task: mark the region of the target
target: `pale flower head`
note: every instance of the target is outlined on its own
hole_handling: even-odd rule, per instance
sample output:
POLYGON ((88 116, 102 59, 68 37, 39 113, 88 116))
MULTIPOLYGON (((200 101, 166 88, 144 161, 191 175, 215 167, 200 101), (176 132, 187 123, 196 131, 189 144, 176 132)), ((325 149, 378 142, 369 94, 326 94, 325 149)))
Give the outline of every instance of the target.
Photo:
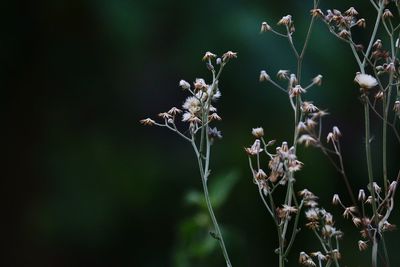
POLYGON ((256 137, 256 138, 260 138, 264 136, 264 131, 262 127, 256 127, 258 128, 253 128, 252 131, 252 135, 256 137))
POLYGON ((355 77, 354 81, 359 84, 359 86, 363 89, 369 89, 374 87, 378 85, 378 83, 376 79, 373 76, 366 74, 357 73, 355 77))

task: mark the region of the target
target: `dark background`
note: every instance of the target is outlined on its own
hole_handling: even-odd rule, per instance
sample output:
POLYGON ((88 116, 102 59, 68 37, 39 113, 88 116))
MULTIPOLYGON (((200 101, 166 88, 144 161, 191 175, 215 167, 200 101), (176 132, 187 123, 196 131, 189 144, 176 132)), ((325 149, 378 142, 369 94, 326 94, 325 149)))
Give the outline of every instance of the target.
MULTIPOLYGON (((180 79, 192 81, 197 77, 211 78, 201 59, 206 50, 220 55, 229 50, 238 51, 238 59, 231 62, 223 73, 220 84, 223 96, 218 104, 219 114, 225 119, 218 124, 225 138, 214 146, 212 166, 214 177, 225 177, 226 186, 222 183, 217 187, 228 192, 216 214, 226 233, 226 239, 234 266, 276 266, 277 258, 273 251, 277 246, 275 229, 257 194, 257 189, 252 182, 243 148, 253 141, 250 132, 252 127, 263 126, 268 139, 276 139, 280 142, 292 139, 292 116, 286 96, 271 86, 258 83, 259 70, 265 69, 273 75, 280 69, 295 69, 292 53, 285 41, 271 34, 259 35, 260 23, 265 20, 274 25, 283 15, 292 14, 296 25, 295 37, 298 45, 303 40, 310 17, 311 1, 172 1, 92 0, 78 1, 55 0, 51 1, 3 1, 0 19, 0 84, 2 94, 0 107, 3 121, 2 221, 1 240, 5 249, 0 261, 2 266, 224 266, 218 247, 207 235, 209 224, 203 204, 195 205, 196 192, 201 189, 200 179, 191 147, 178 137, 165 129, 141 127, 139 120, 181 104, 186 96, 177 86, 180 79), (203 247, 197 247, 200 242, 209 242, 203 247)), ((326 134, 334 124, 342 130, 345 165, 356 192, 367 183, 363 142, 363 115, 357 87, 352 82, 357 69, 349 47, 335 39, 319 21, 313 33, 304 67, 304 79, 308 80, 320 73, 324 76, 322 87, 313 88, 306 97, 320 107, 329 109, 331 116, 324 122, 326 134)), ((369 264, 370 252, 360 253, 357 248, 358 230, 341 217, 339 209, 331 205, 331 196, 338 191, 347 202, 342 179, 318 150, 301 148, 298 155, 306 165, 297 177, 296 189, 307 188, 319 195, 321 205, 335 213, 336 227, 346 231, 342 242, 343 266, 365 266, 369 264)), ((298 251, 313 251, 321 249, 310 231, 305 229, 298 237, 290 257, 290 266, 297 266, 298 251)), ((373 13, 368 1, 322 1, 322 10, 333 7, 344 10, 353 5, 365 16, 370 27, 373 23, 373 13)), ((381 171, 380 123, 373 115, 373 155, 375 174, 379 179, 381 171)), ((399 167, 399 146, 390 134, 390 179, 394 179, 399 167)), ((396 245, 400 236, 398 231, 387 236, 393 266, 400 266, 396 245)), ((356 38, 365 42, 372 29, 358 32, 356 38)), ((399 212, 395 209, 391 222, 399 223, 399 212)))

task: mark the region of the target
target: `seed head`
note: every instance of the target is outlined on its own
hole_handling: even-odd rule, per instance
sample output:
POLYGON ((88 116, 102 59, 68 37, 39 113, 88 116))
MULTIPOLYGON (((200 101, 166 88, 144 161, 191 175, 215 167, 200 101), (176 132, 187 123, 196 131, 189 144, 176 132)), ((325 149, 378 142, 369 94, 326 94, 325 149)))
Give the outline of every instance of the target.
POLYGON ((346 39, 348 39, 351 35, 351 33, 347 30, 341 30, 338 34, 341 38, 346 39))
POLYGON ((236 58, 237 58, 237 53, 235 52, 229 51, 225 53, 224 53, 222 57, 223 62, 226 62, 231 59, 236 58))
POLYGON ((302 135, 300 138, 299 137, 297 141, 299 144, 303 144, 304 143, 306 147, 311 146, 309 145, 313 145, 317 143, 317 140, 311 136, 306 134, 302 135))
POLYGON ((390 184, 389 188, 389 192, 392 193, 394 193, 396 189, 397 185, 397 183, 398 182, 394 181, 390 184))
POLYGON ((190 84, 184 80, 180 80, 179 85, 183 90, 187 90, 190 89, 190 84))
POLYGON ((212 114, 208 116, 209 120, 212 121, 216 121, 214 120, 219 121, 220 121, 223 119, 216 113, 212 113, 212 114))
POLYGON ((267 74, 265 70, 263 70, 260 72, 259 81, 261 82, 265 81, 269 81, 270 80, 270 76, 267 74))
POLYGON ((334 205, 338 205, 337 204, 341 203, 340 199, 338 194, 334 194, 332 201, 333 206, 334 205))
POLYGON ((388 19, 393 18, 393 15, 389 9, 385 9, 382 15, 382 16, 384 19, 388 19))
POLYGON ((201 91, 206 91, 208 89, 208 85, 206 84, 204 79, 200 78, 197 78, 194 83, 194 88, 196 92, 201 91))
POLYGON ((266 173, 261 169, 259 169, 255 176, 257 180, 261 180, 266 178, 268 177, 266 173))
POLYGON ((251 156, 256 155, 263 151, 263 149, 261 149, 260 139, 256 139, 252 146, 249 148, 245 148, 246 153, 251 156))
POLYGON ((346 15, 351 16, 357 16, 358 14, 358 13, 354 7, 351 7, 343 13, 346 15))
POLYGON ((361 240, 359 240, 358 243, 358 247, 360 251, 364 251, 368 248, 368 244, 365 242, 361 240))
POLYGON ((173 116, 175 116, 177 114, 183 113, 181 112, 183 111, 175 107, 173 107, 168 111, 168 115, 169 114, 173 116))
POLYGON ((318 111, 319 110, 312 102, 304 101, 301 106, 301 110, 304 112, 309 113, 313 113, 318 111))
POLYGON ((216 58, 216 54, 210 53, 212 52, 207 51, 203 57, 202 60, 205 61, 211 60, 215 58, 216 58))
POLYGON ((382 41, 379 39, 377 39, 373 45, 373 48, 377 49, 381 49, 383 45, 382 46, 382 41))
POLYGON ((140 123, 147 126, 153 126, 155 123, 155 121, 149 118, 144 119, 140 120, 140 123))
POLYGON ((271 26, 267 24, 269 23, 265 22, 262 22, 261 27, 260 33, 262 33, 267 32, 272 30, 271 26))
POLYGON ((375 95, 375 97, 374 95, 375 99, 379 100, 383 99, 383 96, 384 94, 382 90, 379 90, 375 95))
POLYGON ((360 226, 362 222, 360 218, 356 217, 354 217, 352 218, 353 224, 357 227, 359 227, 360 226))
POLYGON ((256 138, 260 138, 264 136, 264 129, 261 127, 256 127, 258 128, 253 128, 252 131, 252 135, 256 137, 256 138))
POLYGON ((376 79, 372 76, 371 75, 358 73, 359 74, 356 74, 354 81, 363 89, 370 89, 378 85, 378 83, 376 79))
POLYGON ((359 27, 364 28, 366 27, 366 22, 364 18, 359 19, 355 24, 359 27))
POLYGON ((282 17, 277 24, 280 25, 290 26, 292 23, 292 17, 291 15, 287 15, 283 17, 282 17))
POLYGON ((358 199, 359 201, 364 202, 366 198, 366 195, 363 189, 361 189, 359 190, 358 199))
POLYGON ((168 120, 170 117, 171 119, 171 115, 169 113, 165 112, 161 113, 159 113, 158 116, 168 120))
POLYGON ((299 85, 294 86, 296 87, 291 87, 289 91, 290 95, 290 97, 293 97, 301 95, 302 93, 306 93, 306 90, 299 85))
POLYGON ((322 11, 320 10, 322 9, 313 9, 311 10, 310 11, 311 15, 314 17, 323 17, 324 15, 322 11))
POLYGON ((312 84, 315 84, 319 86, 322 84, 322 80, 323 76, 321 75, 317 75, 317 76, 313 78, 312 82, 314 83, 312 84))
POLYGON ((212 139, 222 139, 222 136, 221 131, 219 131, 216 127, 212 128, 210 126, 208 133, 209 137, 212 139))
POLYGON ((318 258, 319 261, 323 261, 327 260, 327 257, 324 255, 319 251, 315 252, 311 253, 310 252, 311 256, 318 258))
POLYGON ((336 141, 339 140, 339 139, 342 135, 338 127, 336 126, 334 126, 332 130, 333 136, 336 141))
POLYGON ((394 106, 393 110, 398 114, 400 114, 400 101, 398 100, 396 100, 394 104, 394 106))
POLYGON ((289 79, 289 70, 279 70, 277 74, 277 77, 280 79, 289 79))

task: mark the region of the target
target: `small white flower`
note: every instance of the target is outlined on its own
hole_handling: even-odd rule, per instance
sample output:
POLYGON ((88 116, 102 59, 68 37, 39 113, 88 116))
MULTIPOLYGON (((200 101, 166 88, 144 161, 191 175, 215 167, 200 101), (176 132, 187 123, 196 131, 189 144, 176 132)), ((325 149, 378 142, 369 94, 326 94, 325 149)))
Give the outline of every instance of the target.
POLYGON ((356 74, 354 81, 359 84, 360 87, 364 89, 369 89, 374 87, 378 85, 378 83, 376 79, 372 76, 371 75, 358 73, 359 74, 356 74))
POLYGON ((256 138, 260 138, 264 136, 264 131, 262 127, 256 127, 258 128, 253 128, 252 131, 252 135, 256 137, 256 138))

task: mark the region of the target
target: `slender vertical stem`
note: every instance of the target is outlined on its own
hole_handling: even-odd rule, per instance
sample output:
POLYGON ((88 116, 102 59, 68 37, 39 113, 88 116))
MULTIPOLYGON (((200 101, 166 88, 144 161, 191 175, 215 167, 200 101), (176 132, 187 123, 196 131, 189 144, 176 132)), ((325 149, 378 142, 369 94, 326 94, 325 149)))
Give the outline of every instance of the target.
MULTIPOLYGON (((365 144, 366 156, 368 175, 372 199, 372 205, 374 217, 376 225, 378 224, 378 220, 376 202, 375 190, 373 188, 373 177, 372 160, 371 156, 370 135, 370 121, 369 108, 368 103, 366 99, 364 99, 364 106, 365 128, 365 144)), ((368 96, 364 95, 363 97, 365 98, 368 96)))
MULTIPOLYGON (((375 41, 375 39, 379 26, 384 8, 384 1, 380 1, 379 6, 378 14, 376 20, 372 35, 366 52, 362 63, 363 67, 365 67, 365 65, 371 51, 373 45, 375 41)), ((361 69, 364 70, 364 68, 361 69)))
POLYGON ((378 245, 375 235, 377 234, 374 234, 373 238, 372 255, 372 267, 377 267, 377 259, 378 245))

